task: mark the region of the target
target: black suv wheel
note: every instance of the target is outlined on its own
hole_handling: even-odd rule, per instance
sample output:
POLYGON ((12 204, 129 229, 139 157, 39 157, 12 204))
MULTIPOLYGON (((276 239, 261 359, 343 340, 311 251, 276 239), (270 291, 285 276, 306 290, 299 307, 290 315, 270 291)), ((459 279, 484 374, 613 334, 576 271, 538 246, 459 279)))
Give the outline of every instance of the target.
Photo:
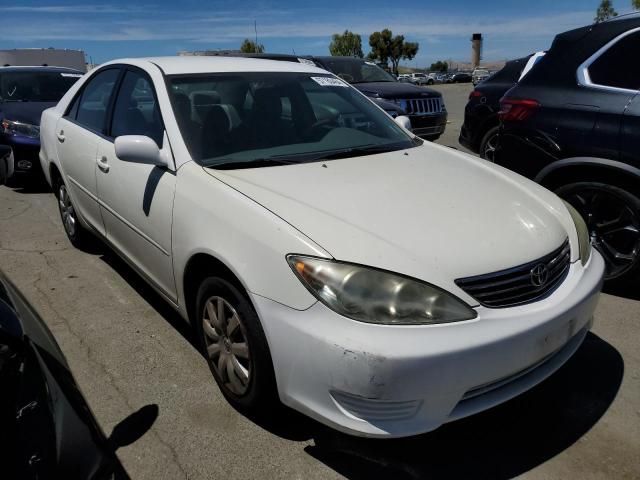
POLYGON ((575 207, 582 215, 586 222, 589 229, 593 246, 601 253, 606 263, 605 280, 626 280, 635 275, 640 269, 640 199, 635 195, 623 189, 608 184, 593 182, 579 182, 561 186, 555 193, 575 207))

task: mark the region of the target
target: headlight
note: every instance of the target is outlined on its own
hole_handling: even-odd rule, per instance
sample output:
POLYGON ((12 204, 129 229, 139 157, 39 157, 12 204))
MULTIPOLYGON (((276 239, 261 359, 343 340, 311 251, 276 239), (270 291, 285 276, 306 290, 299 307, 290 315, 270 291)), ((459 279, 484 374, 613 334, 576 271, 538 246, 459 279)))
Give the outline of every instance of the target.
POLYGON ((313 295, 335 312, 358 321, 380 324, 415 325, 446 323, 472 319, 477 316, 476 311, 452 295, 434 286, 399 275, 361 266, 329 260, 296 255, 288 255, 287 259, 294 272, 313 295))
POLYGON ((40 127, 34 125, 5 119, 0 122, 0 130, 4 133, 10 135, 15 135, 24 136, 32 138, 39 138, 40 134, 40 127))
POLYGON ((565 201, 565 204, 574 222, 576 228, 579 244, 579 253, 582 265, 584 266, 589 259, 591 252, 591 247, 590 234, 587 226, 583 218, 577 210, 572 205, 565 201))

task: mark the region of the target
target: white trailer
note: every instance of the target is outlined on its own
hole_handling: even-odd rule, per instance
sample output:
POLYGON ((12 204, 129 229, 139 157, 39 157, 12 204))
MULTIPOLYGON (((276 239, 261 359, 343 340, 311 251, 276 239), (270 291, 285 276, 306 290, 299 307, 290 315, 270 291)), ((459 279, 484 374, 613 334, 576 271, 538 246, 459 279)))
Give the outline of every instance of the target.
POLYGON ((71 68, 86 72, 86 66, 85 53, 80 50, 45 48, 31 48, 27 49, 20 49, 0 50, 0 67, 5 66, 54 66, 71 68))

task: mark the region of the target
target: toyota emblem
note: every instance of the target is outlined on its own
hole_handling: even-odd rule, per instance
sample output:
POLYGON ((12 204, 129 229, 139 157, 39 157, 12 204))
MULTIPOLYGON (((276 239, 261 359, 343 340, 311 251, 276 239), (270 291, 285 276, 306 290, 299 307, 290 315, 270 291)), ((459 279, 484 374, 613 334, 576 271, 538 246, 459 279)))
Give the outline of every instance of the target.
POLYGON ((530 276, 531 284, 536 287, 541 287, 547 283, 549 273, 547 266, 543 264, 539 264, 530 270, 530 276))

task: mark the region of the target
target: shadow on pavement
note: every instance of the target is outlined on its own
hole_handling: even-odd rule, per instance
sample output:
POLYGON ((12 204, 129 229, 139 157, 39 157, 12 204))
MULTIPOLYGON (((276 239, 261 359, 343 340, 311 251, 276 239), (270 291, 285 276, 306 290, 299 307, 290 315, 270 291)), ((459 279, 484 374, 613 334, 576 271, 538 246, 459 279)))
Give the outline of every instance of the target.
POLYGON ((196 339, 190 327, 174 309, 141 277, 114 252, 110 248, 101 243, 100 252, 100 259, 108 265, 116 272, 170 324, 199 352, 199 348, 196 339))
POLYGON ((159 408, 157 404, 150 404, 144 406, 124 419, 114 427, 112 432, 108 439, 108 443, 114 451, 119 448, 133 444, 143 436, 148 431, 149 431, 157 418, 159 413, 159 408))
POLYGON ((51 188, 44 178, 40 176, 36 176, 33 178, 28 177, 17 179, 13 177, 8 180, 6 186, 13 189, 16 193, 29 194, 50 193, 52 192, 51 188))

